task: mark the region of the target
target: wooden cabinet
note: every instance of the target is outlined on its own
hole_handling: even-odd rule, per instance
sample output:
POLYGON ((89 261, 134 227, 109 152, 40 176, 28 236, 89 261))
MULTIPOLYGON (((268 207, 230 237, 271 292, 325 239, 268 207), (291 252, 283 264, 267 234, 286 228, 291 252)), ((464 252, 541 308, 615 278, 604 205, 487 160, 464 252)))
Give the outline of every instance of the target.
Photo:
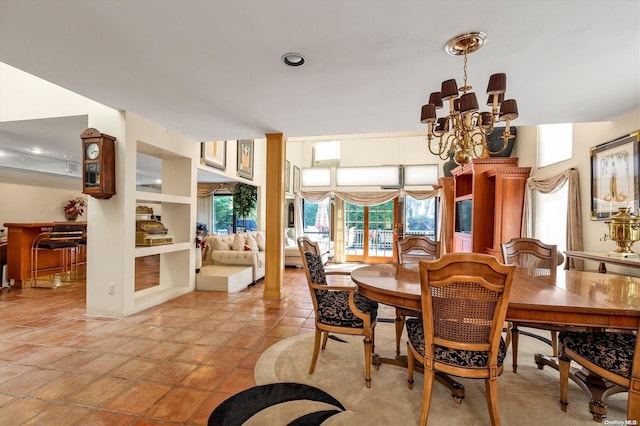
POLYGON ((518 158, 477 158, 463 166, 458 167, 452 171, 454 178, 454 202, 451 228, 453 232, 453 252, 475 252, 492 254, 500 259, 500 244, 520 235, 524 198, 525 184, 530 172, 530 167, 518 167, 518 158))

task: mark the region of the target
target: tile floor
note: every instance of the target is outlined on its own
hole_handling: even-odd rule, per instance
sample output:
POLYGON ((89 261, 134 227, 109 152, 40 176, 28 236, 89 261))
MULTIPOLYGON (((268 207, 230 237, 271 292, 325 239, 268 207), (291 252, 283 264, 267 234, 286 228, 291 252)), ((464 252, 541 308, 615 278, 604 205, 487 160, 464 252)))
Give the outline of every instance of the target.
POLYGON ((85 286, 81 284, 55 289, 2 290, 0 300, 0 425, 143 425, 164 424, 205 425, 212 410, 229 396, 254 385, 253 370, 255 363, 265 349, 284 338, 313 331, 313 309, 302 269, 285 269, 286 297, 281 300, 263 300, 264 281, 240 293, 193 292, 124 319, 85 316, 85 286))

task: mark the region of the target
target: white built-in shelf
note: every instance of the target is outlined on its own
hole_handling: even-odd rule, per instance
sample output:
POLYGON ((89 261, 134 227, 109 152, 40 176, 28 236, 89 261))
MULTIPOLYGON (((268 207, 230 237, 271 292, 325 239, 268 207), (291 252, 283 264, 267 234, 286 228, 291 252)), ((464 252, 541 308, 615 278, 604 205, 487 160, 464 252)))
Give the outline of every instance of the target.
POLYGON ((154 203, 163 203, 186 204, 191 204, 191 198, 187 196, 183 196, 167 194, 148 192, 140 191, 136 191, 136 201, 139 203, 149 202, 154 203))
POLYGON ((192 246, 195 246, 195 243, 189 242, 183 242, 179 243, 167 244, 162 245, 150 246, 142 246, 136 247, 135 252, 135 257, 141 257, 153 255, 166 253, 170 253, 187 250, 191 250, 192 246))

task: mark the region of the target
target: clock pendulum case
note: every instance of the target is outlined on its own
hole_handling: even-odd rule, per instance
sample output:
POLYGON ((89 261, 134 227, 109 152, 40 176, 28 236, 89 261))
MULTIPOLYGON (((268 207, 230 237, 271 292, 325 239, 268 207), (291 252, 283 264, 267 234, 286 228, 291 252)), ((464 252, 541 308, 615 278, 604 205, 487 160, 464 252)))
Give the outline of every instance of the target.
POLYGON ((82 176, 83 193, 99 199, 108 199, 116 194, 115 179, 115 137, 101 133, 94 128, 88 128, 81 134, 83 155, 82 176))

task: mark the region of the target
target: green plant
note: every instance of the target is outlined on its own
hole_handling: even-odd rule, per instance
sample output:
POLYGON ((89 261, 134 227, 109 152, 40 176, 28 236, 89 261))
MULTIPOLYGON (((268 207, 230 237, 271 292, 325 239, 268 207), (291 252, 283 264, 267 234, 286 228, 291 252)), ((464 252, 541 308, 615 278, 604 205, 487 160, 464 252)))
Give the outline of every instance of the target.
POLYGON ((246 222, 247 217, 255 212, 257 201, 257 188, 251 185, 242 183, 237 183, 233 191, 233 209, 237 216, 240 217, 246 222))

